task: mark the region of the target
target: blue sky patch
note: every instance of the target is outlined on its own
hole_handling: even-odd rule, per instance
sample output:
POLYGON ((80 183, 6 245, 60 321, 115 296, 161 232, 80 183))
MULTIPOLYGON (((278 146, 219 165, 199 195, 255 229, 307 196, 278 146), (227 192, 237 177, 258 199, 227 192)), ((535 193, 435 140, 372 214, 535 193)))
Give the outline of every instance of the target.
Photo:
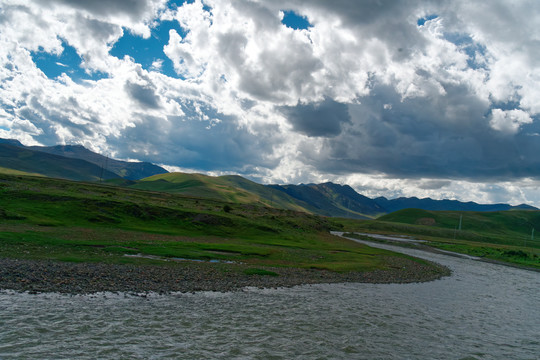
POLYGON ((507 101, 503 102, 497 101, 492 101, 492 105, 490 109, 489 110, 490 113, 492 108, 493 109, 500 109, 506 111, 511 110, 520 109, 520 99, 518 99, 514 101, 507 101))
POLYGON ((438 18, 438 15, 436 15, 432 14, 434 15, 429 15, 425 17, 421 18, 420 17, 417 21, 417 25, 419 26, 422 26, 428 21, 438 18))
POLYGON ((168 2, 168 6, 169 8, 174 10, 178 8, 183 6, 185 3, 189 4, 194 2, 194 0, 171 0, 168 2))
POLYGON ((151 70, 158 71, 168 76, 173 77, 177 76, 174 70, 172 61, 167 57, 163 51, 163 47, 169 43, 169 31, 172 29, 176 30, 183 38, 186 34, 186 31, 182 29, 176 21, 163 21, 156 27, 152 29, 151 36, 147 39, 132 34, 128 31, 124 29, 124 34, 114 45, 110 52, 110 54, 121 59, 126 55, 130 56, 146 70, 151 70), (161 62, 161 69, 153 69, 152 64, 157 61, 161 62))
POLYGON ((470 35, 461 33, 445 33, 444 38, 448 41, 454 44, 460 48, 464 52, 468 55, 467 63, 469 67, 473 69, 486 68, 486 65, 477 61, 477 55, 485 56, 486 52, 486 48, 485 46, 474 41, 470 35))
POLYGON ((286 26, 296 30, 303 29, 307 29, 313 25, 308 21, 307 17, 299 15, 293 11, 284 11, 284 16, 282 22, 286 26))
POLYGON ((75 49, 62 40, 63 52, 59 55, 48 53, 42 51, 32 52, 31 54, 33 61, 40 70, 50 79, 54 79, 64 73, 66 73, 73 81, 86 80, 98 80, 107 76, 108 75, 98 72, 88 74, 84 69, 80 67, 82 60, 75 49))

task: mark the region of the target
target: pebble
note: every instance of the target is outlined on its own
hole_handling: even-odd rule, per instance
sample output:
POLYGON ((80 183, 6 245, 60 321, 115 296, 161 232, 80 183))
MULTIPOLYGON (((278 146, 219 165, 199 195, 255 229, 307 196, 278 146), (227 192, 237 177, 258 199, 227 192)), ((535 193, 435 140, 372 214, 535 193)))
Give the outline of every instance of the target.
POLYGON ((209 291, 225 292, 242 290, 247 287, 267 288, 288 287, 307 284, 357 282, 368 283, 405 283, 429 281, 450 275, 450 270, 438 264, 421 264, 408 259, 390 256, 386 260, 390 270, 340 273, 322 270, 281 267, 277 268, 258 266, 256 268, 274 272, 280 276, 250 275, 244 273, 244 269, 256 267, 243 264, 183 263, 168 265, 148 265, 89 263, 73 263, 44 260, 31 260, 0 258, 0 288, 33 293, 54 292, 72 294, 89 294, 101 292, 145 293, 152 292, 159 293, 209 291))

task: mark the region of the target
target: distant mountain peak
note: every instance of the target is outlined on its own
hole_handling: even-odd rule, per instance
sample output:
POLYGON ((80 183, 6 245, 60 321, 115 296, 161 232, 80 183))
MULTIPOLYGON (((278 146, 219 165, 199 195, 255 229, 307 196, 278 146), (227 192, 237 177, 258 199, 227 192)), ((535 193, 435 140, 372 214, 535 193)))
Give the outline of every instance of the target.
POLYGON ((158 174, 169 173, 166 169, 148 162, 130 162, 117 160, 94 152, 79 144, 70 144, 50 146, 25 146, 17 140, 5 139, 0 139, 0 143, 2 143, 38 152, 50 154, 70 159, 77 159, 86 161, 97 166, 105 172, 108 171, 115 174, 119 177, 130 180, 137 180, 158 174))
POLYGON ((0 143, 5 144, 11 145, 13 146, 24 147, 24 146, 20 141, 13 139, 6 139, 0 138, 0 143))

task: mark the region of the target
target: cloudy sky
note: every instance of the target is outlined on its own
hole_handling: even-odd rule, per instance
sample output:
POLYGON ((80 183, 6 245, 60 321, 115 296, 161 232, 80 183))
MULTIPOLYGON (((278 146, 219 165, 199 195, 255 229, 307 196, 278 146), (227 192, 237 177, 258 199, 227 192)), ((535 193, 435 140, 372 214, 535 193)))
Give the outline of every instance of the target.
POLYGON ((155 162, 176 170, 214 174, 236 173, 262 183, 302 183, 330 181, 350 185, 365 196, 409 196, 447 198, 486 203, 498 202, 540 204, 540 3, 535 0, 436 1, 352 0, 199 0, 193 1, 135 0, 0 0, 0 137, 17 139, 28 145, 81 144, 93 150, 117 158, 155 162))

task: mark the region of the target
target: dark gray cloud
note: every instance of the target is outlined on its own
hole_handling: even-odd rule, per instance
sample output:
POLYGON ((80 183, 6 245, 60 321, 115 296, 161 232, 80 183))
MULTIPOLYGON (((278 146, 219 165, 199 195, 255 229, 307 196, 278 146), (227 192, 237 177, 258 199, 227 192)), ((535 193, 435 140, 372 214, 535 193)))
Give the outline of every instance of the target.
POLYGON ((429 190, 437 190, 451 185, 451 181, 445 180, 427 180, 429 181, 424 181, 420 183, 419 188, 429 190))
POLYGON ((410 14, 410 10, 417 1, 371 0, 363 0, 361 6, 351 6, 351 2, 347 0, 338 0, 330 2, 322 0, 313 1, 305 1, 307 6, 316 6, 326 12, 337 14, 342 20, 345 26, 355 29, 361 33, 363 37, 371 37, 379 39, 385 42, 393 54, 394 60, 402 60, 412 55, 413 51, 417 51, 426 40, 418 33, 415 22, 404 21, 410 14))
POLYGON ((306 146, 302 151, 305 161, 326 172, 344 174, 354 172, 377 174, 383 173, 390 177, 407 178, 439 178, 489 180, 503 180, 525 177, 540 177, 540 137, 535 135, 540 125, 533 122, 516 135, 503 134, 491 128, 487 116, 490 105, 474 96, 461 85, 445 84, 445 96, 433 94, 429 97, 400 100, 399 96, 392 88, 380 85, 375 87, 373 95, 362 99, 361 105, 348 105, 352 120, 345 125, 338 136, 325 140, 322 149, 315 153, 306 146))
POLYGON ((160 107, 160 103, 159 98, 155 93, 155 88, 149 84, 143 85, 139 84, 128 81, 125 85, 125 89, 128 94, 137 102, 144 108, 156 109, 160 107))
POLYGON ((242 12, 250 17, 254 22, 258 30, 265 29, 277 29, 281 23, 278 20, 275 12, 269 10, 269 8, 261 4, 248 0, 237 0, 232 2, 231 1, 231 5, 242 12))
POLYGON ((411 8, 424 8, 427 13, 418 11, 419 16, 431 15, 428 9, 434 9, 433 5, 441 1, 423 1, 421 6, 418 5, 419 1, 409 0, 400 1, 388 0, 364 0, 359 3, 343 0, 328 1, 324 0, 294 0, 273 4, 274 7, 282 6, 286 3, 285 9, 296 9, 301 15, 308 11, 315 11, 323 16, 334 15, 340 19, 341 25, 345 28, 353 29, 360 40, 378 39, 387 44, 391 55, 395 61, 403 60, 411 56, 425 44, 425 40, 418 32, 416 26, 416 19, 411 19, 411 8))
MULTIPOLYGON (((60 109, 55 104, 47 103, 47 101, 36 96, 31 96, 28 100, 26 105, 17 110, 17 115, 21 118, 27 120, 34 126, 39 129, 39 133, 35 135, 35 139, 46 144, 55 144, 62 143, 66 140, 61 136, 68 132, 73 137, 83 139, 94 135, 95 130, 90 122, 85 119, 83 115, 79 113, 79 105, 74 98, 67 98, 63 104, 64 108, 60 109), (65 131, 61 134, 57 133, 60 126, 65 131)), ((26 127, 20 129, 27 132, 34 132, 33 127, 28 127, 28 123, 22 123, 18 126, 26 127)))
POLYGON ((67 5, 79 9, 85 10, 95 15, 102 16, 107 16, 119 14, 125 14, 135 20, 139 18, 150 8, 152 1, 132 0, 55 0, 55 2, 67 5))
POLYGON ((185 101, 182 106, 185 115, 165 118, 154 117, 141 113, 135 116, 136 127, 126 128, 118 138, 110 139, 110 143, 118 151, 119 157, 136 157, 141 160, 164 164, 173 164, 179 167, 197 169, 201 171, 215 171, 224 170, 229 171, 244 172, 246 168, 259 166, 272 167, 277 166, 279 160, 268 158, 268 155, 273 153, 273 146, 277 145, 280 140, 274 136, 278 131, 272 124, 266 129, 260 129, 260 135, 251 134, 247 129, 238 126, 234 118, 217 113, 214 109, 204 104, 191 101, 185 101), (201 120, 200 115, 201 110, 213 119, 214 123, 201 120))
POLYGON ((280 107, 280 111, 293 126, 293 130, 311 137, 332 137, 341 134, 343 124, 350 122, 350 117, 347 105, 340 103, 328 98, 318 103, 302 104, 295 106, 286 106, 280 107))
POLYGON ((85 29, 84 33, 87 39, 91 41, 102 41, 106 43, 120 35, 121 31, 119 26, 106 22, 95 19, 85 17, 78 14, 76 17, 77 22, 76 23, 79 28, 85 29))
MULTIPOLYGON (((257 64, 249 66, 243 66, 244 60, 231 63, 237 70, 240 76, 239 88, 258 100, 271 101, 278 103, 296 96, 302 93, 302 88, 310 86, 313 81, 314 83, 313 73, 322 68, 322 62, 314 56, 313 51, 310 46, 304 43, 294 43, 289 47, 280 49, 280 54, 273 50, 264 50, 259 54, 257 64)), ((244 49, 244 59, 248 56, 244 49)))

